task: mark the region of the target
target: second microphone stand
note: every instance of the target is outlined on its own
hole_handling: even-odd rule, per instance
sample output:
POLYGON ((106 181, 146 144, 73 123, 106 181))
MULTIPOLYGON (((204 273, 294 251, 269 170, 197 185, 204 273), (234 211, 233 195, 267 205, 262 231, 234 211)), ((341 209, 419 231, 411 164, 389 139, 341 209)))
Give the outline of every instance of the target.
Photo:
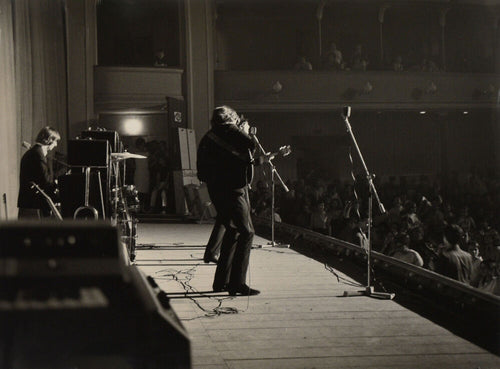
MULTIPOLYGON (((270 246, 275 247, 289 248, 291 246, 287 244, 283 244, 275 242, 275 213, 276 215, 275 208, 275 183, 277 179, 285 192, 289 192, 289 189, 284 182, 276 169, 275 165, 273 163, 271 158, 268 162, 270 167, 271 173, 271 239, 270 246)), ((263 148, 258 139, 256 135, 252 135, 261 153, 265 154, 267 152, 263 148)))
POLYGON ((382 299, 393 299, 396 295, 393 293, 374 292, 374 288, 371 284, 371 273, 372 269, 371 260, 372 247, 371 236, 371 230, 373 221, 372 210, 373 197, 375 197, 380 209, 381 213, 385 213, 386 212, 384 207, 378 196, 376 189, 373 182, 373 175, 369 172, 364 160, 348 119, 349 115, 347 114, 346 116, 342 115, 344 119, 346 126, 348 132, 356 149, 367 178, 369 188, 368 209, 368 233, 367 238, 368 242, 367 259, 367 282, 365 290, 352 292, 350 291, 344 291, 344 297, 354 296, 358 296, 362 295, 382 299))

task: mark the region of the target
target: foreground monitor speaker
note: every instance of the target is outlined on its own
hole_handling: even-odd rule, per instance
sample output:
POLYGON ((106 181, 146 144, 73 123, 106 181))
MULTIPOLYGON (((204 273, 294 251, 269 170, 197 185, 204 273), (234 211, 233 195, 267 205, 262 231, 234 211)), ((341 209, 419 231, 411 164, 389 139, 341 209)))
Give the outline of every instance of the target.
POLYGON ((145 275, 135 266, 127 264, 117 229, 107 222, 91 221, 34 221, 30 222, 0 222, 0 348, 0 367, 12 369, 114 368, 119 369, 191 368, 190 342, 186 331, 170 305, 167 293, 161 290, 152 278, 145 275))

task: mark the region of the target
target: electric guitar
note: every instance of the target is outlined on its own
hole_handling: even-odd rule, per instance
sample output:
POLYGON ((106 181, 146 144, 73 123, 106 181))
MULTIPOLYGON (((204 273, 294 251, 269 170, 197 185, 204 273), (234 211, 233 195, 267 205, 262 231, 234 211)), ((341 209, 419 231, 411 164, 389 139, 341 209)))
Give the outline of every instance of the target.
POLYGON ((49 205, 51 209, 53 215, 59 220, 63 220, 63 219, 57 207, 54 203, 52 199, 35 183, 34 182, 30 182, 30 188, 34 189, 35 191, 43 196, 49 205))
MULTIPOLYGON (((269 157, 269 161, 277 157, 278 156, 286 157, 287 156, 291 153, 291 146, 289 145, 285 145, 280 147, 278 151, 268 154, 263 154, 269 157)), ((252 183, 254 175, 254 171, 253 156, 251 152, 249 150, 249 155, 251 164, 247 166, 247 182, 249 185, 252 183)))

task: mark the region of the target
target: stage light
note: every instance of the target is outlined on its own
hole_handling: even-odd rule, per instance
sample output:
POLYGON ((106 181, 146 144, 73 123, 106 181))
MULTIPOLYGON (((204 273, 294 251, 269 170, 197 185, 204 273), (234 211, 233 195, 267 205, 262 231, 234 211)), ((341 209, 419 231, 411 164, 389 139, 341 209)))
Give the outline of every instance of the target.
POLYGON ((423 115, 427 113, 426 111, 420 111, 420 114, 423 115))
POLYGON ((140 119, 136 118, 127 118, 122 121, 123 127, 123 131, 125 135, 136 136, 140 135, 142 134, 144 129, 143 124, 143 123, 140 119))
POLYGON ((467 111, 463 111, 463 115, 466 115, 470 113, 467 111))

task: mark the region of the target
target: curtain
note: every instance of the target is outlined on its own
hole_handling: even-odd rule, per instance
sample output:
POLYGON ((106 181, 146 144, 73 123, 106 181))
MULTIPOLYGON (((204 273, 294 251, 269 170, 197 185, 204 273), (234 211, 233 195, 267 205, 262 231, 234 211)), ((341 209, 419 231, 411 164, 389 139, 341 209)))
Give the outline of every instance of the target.
POLYGON ((22 141, 33 142, 39 130, 48 125, 57 129, 61 135, 60 151, 65 152, 67 131, 66 57, 63 0, 0 0, 0 172, 0 193, 2 200, 0 219, 15 219, 17 215, 17 202, 19 170, 20 159, 25 150, 21 145, 22 141), (6 213, 3 201, 4 193, 7 200, 8 209, 6 213))
POLYGON ((18 123, 20 127, 21 141, 33 142, 39 130, 45 126, 51 126, 57 129, 61 134, 61 147, 65 147, 67 128, 66 62, 65 51, 65 30, 63 4, 61 0, 14 0, 16 77, 18 123))
POLYGON ((6 218, 13 219, 17 216, 18 163, 19 161, 19 137, 17 128, 16 107, 15 69, 14 58, 14 42, 11 0, 0 0, 0 109, 0 194, 2 197, 2 203, 0 209, 0 219, 5 220, 6 218), (6 213, 3 198, 5 194, 5 198, 8 209, 6 213))

